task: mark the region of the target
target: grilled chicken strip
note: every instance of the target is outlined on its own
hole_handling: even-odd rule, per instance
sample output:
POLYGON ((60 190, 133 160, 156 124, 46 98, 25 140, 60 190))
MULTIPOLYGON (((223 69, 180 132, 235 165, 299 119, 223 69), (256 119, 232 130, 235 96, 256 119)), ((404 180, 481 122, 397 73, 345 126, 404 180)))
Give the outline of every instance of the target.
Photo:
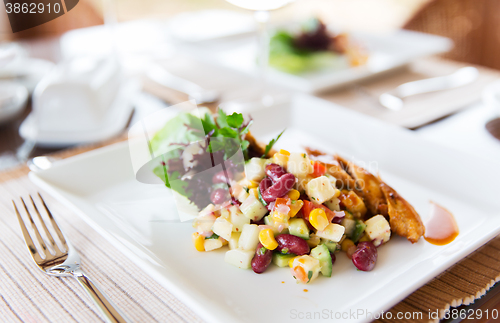
POLYGON ((421 220, 419 215, 412 206, 393 189, 388 185, 382 182, 381 188, 387 200, 388 210, 390 221, 391 230, 399 235, 407 238, 411 242, 415 244, 425 232, 425 228, 421 220))
POLYGON ((347 160, 337 155, 335 157, 339 162, 355 180, 357 190, 363 198, 371 216, 379 214, 386 216, 388 215, 387 204, 386 199, 381 189, 381 181, 371 173, 347 160))

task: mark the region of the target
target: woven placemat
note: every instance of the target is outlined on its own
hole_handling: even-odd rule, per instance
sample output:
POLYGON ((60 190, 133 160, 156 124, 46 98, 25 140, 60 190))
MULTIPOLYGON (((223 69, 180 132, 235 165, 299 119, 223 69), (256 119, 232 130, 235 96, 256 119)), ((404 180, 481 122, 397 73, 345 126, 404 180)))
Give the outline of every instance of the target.
MULTIPOLYGON (((28 168, 24 166, 7 172, 0 173, 0 253, 2 257, 0 261, 0 310, 3 322, 95 322, 100 320, 94 308, 81 288, 71 279, 57 279, 44 274, 36 268, 26 249, 17 220, 12 210, 11 200, 20 196, 36 192, 37 188, 27 178, 28 168)), ((134 322, 202 322, 201 318, 150 277, 143 273, 139 268, 80 219, 51 197, 47 196, 45 198, 80 254, 84 268, 103 288, 134 322)), ((410 295, 387 312, 392 312, 375 322, 437 322, 451 306, 468 305, 486 293, 500 278, 500 238, 497 237, 410 295), (419 315, 412 314, 413 319, 397 320, 397 313, 423 313, 419 315), (435 312, 439 313, 438 317, 428 315, 435 312)), ((54 156, 64 158, 97 148, 96 146, 87 146, 66 150, 54 156)), ((125 139, 121 138, 113 142, 125 139)))

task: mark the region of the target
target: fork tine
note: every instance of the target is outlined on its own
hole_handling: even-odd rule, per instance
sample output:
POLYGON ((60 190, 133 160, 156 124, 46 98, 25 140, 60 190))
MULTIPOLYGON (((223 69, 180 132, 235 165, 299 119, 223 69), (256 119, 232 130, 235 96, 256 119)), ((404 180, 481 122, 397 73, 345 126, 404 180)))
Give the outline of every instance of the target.
POLYGON ((63 253, 60 249, 56 242, 54 240, 52 236, 52 235, 48 229, 44 220, 41 215, 35 202, 34 201, 33 196, 29 195, 33 206, 36 212, 44 230, 49 241, 56 253, 56 257, 63 253))
POLYGON ((43 260, 40 255, 36 247, 31 238, 24 221, 22 218, 15 202, 12 199, 12 202, 16 212, 24 238, 30 252, 34 260, 37 264, 41 263, 43 260))
POLYGON ((26 204, 23 198, 21 196, 21 200, 22 202, 28 217, 30 221, 32 227, 34 231, 38 241, 44 252, 45 258, 46 259, 48 258, 50 254, 47 249, 47 247, 44 240, 42 238, 39 231, 37 226, 34 221, 32 216, 28 209, 26 204))
POLYGON ((45 202, 40 193, 38 193, 38 195, 51 221, 53 227, 57 234, 59 238, 59 239, 66 250, 68 250, 68 248, 66 240, 63 234, 55 220, 51 212, 47 206, 45 202))

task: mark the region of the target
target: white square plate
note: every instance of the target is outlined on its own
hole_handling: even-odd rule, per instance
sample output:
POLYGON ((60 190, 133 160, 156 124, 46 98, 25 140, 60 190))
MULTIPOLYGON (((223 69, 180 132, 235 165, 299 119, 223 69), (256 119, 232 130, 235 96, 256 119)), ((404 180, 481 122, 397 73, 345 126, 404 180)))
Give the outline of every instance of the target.
MULTIPOLYGON (((368 50, 370 56, 366 64, 358 67, 334 68, 327 68, 315 71, 298 74, 291 74, 269 68, 269 82, 302 92, 315 93, 331 89, 406 65, 416 59, 446 52, 454 46, 449 38, 405 30, 393 31, 395 32, 377 34, 371 33, 351 33, 353 38, 368 50)), ((201 42, 192 44, 184 43, 182 47, 186 53, 195 58, 213 64, 225 67, 250 75, 256 75, 258 68, 256 62, 256 39, 252 34, 234 39, 227 39, 201 42)))
POLYGON ((132 170, 127 143, 113 145, 58 162, 51 169, 29 174, 32 181, 70 207, 146 272, 172 292, 208 322, 280 322, 294 320, 312 313, 329 322, 339 316, 349 317, 343 321, 371 322, 367 312, 374 314, 388 309, 412 292, 492 238, 500 232, 500 200, 494 197, 500 178, 496 165, 422 140, 409 131, 386 124, 319 99, 304 95, 296 95, 289 104, 269 110, 253 111, 254 120, 253 133, 262 140, 270 139, 286 127, 285 133, 278 143, 279 147, 295 151, 306 145, 339 153, 356 162, 365 161, 414 206, 425 220, 431 200, 443 205, 455 215, 461 232, 456 240, 445 246, 431 245, 422 239, 414 245, 394 235, 390 242, 380 248, 378 262, 372 272, 359 272, 343 253, 338 254, 331 278, 320 277, 309 285, 296 284, 289 270, 272 266, 264 274, 258 275, 249 270, 241 270, 224 262, 224 250, 198 253, 191 243, 192 224, 176 222, 176 211, 173 199, 168 189, 161 185, 148 185, 137 182, 132 170))

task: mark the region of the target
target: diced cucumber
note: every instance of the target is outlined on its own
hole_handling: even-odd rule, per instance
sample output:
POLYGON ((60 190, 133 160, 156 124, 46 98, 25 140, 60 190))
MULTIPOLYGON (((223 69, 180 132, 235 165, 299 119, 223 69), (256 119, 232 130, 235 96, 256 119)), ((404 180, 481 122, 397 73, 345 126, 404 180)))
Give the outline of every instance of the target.
POLYGON ((351 236, 351 240, 356 244, 363 234, 366 227, 366 223, 365 225, 362 220, 357 219, 356 222, 354 230, 351 236))
POLYGON ((254 196, 251 193, 250 196, 241 204, 240 209, 243 214, 248 218, 251 220, 258 221, 268 212, 267 208, 254 196))
POLYGON ((331 277, 332 273, 332 261, 330 253, 330 251, 326 245, 322 244, 312 249, 310 255, 316 259, 319 260, 320 264, 320 270, 322 274, 323 275, 327 277, 331 277))
POLYGON ((289 221, 289 227, 288 227, 290 234, 297 236, 306 240, 310 239, 309 238, 309 229, 304 219, 302 218, 294 218, 289 221))
POLYGON ((352 219, 346 218, 344 218, 341 223, 345 228, 345 234, 349 237, 351 237, 354 231, 356 223, 356 221, 352 219))
POLYGON ((337 243, 330 240, 322 239, 321 243, 327 247, 329 251, 334 252, 338 251, 337 250, 337 243))
POLYGON ((289 263, 289 260, 297 256, 293 254, 289 254, 285 255, 278 252, 273 253, 273 257, 272 262, 279 267, 288 267, 289 263))

